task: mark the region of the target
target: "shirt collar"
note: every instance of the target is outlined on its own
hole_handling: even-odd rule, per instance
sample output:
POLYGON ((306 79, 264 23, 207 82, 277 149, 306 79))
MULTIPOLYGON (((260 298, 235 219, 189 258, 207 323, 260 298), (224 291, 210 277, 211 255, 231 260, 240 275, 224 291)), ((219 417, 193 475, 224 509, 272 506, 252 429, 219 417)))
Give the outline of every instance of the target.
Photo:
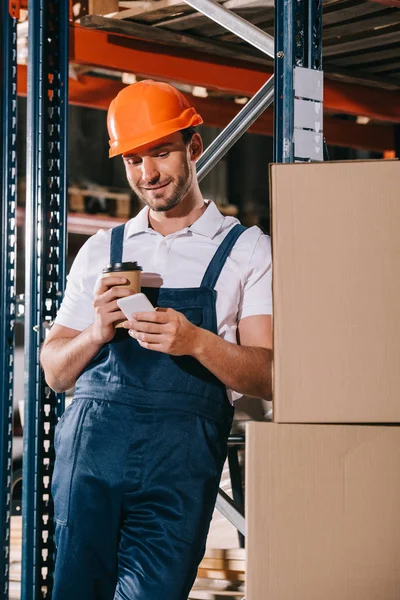
POLYGON ((190 230, 195 233, 202 235, 211 239, 215 236, 222 226, 224 220, 224 216, 222 215, 213 201, 205 201, 208 205, 207 209, 203 213, 190 227, 190 230))
POLYGON ((139 213, 126 224, 126 238, 137 234, 146 232, 150 229, 149 225, 148 212, 149 214, 149 209, 146 205, 139 213))
MULTIPOLYGON (((207 200, 206 203, 208 204, 207 208, 199 218, 190 226, 189 230, 197 234, 202 235, 211 239, 215 236, 222 226, 224 218, 213 201, 207 200)), ((127 226, 126 238, 141 233, 149 231, 153 231, 149 226, 149 221, 148 217, 149 209, 146 205, 138 214, 127 223, 126 228, 127 226)))

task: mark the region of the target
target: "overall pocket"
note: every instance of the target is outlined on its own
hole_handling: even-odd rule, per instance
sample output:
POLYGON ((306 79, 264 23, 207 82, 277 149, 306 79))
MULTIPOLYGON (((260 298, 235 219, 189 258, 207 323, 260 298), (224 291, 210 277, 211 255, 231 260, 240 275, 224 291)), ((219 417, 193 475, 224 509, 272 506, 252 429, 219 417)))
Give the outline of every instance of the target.
POLYGON ((81 439, 84 434, 83 427, 85 417, 91 402, 87 400, 75 400, 66 410, 56 428, 55 435, 55 450, 56 456, 51 488, 54 505, 54 519, 60 525, 67 526, 69 517, 70 494, 72 482, 77 463, 80 460, 78 455, 81 439))
POLYGON ((227 444, 223 428, 215 421, 193 414, 187 460, 185 478, 186 482, 183 518, 179 534, 181 540, 191 543, 195 542, 200 545, 205 543, 215 505, 223 467, 226 456, 227 444))

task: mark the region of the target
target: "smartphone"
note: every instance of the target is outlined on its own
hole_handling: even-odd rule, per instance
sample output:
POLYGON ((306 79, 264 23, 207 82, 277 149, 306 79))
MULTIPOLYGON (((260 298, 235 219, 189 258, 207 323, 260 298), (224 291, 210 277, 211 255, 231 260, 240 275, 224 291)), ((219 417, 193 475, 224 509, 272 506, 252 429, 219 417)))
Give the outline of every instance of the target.
POLYGON ((137 293, 117 300, 117 304, 128 320, 130 319, 133 313, 142 312, 146 312, 155 311, 154 307, 145 294, 141 293, 137 293))

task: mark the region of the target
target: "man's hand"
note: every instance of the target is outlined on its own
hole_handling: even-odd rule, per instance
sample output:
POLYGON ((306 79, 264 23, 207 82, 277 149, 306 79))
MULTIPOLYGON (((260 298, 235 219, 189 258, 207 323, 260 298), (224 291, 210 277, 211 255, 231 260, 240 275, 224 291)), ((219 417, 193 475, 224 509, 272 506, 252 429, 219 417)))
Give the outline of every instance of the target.
POLYGON ((129 330, 129 334, 144 348, 176 356, 189 355, 194 355, 197 341, 199 336, 203 330, 194 325, 181 313, 170 308, 159 308, 154 312, 143 312, 132 315, 132 319, 123 323, 123 327, 129 330))
POLYGON ((132 291, 126 287, 120 287, 124 284, 128 283, 127 279, 116 276, 107 276, 102 278, 95 292, 93 305, 95 309, 95 317, 93 325, 91 326, 92 340, 98 344, 105 344, 113 339, 115 332, 115 323, 125 319, 125 316, 119 308, 117 304, 117 299, 132 295, 132 291))
POLYGON ((154 312, 145 312, 133 314, 130 321, 124 321, 122 326, 129 330, 129 334, 144 348, 176 356, 187 355, 195 358, 229 388, 252 397, 270 399, 272 391, 272 320, 270 315, 249 316, 240 321, 238 327, 239 338, 237 344, 225 340, 208 330, 195 326, 181 313, 170 308, 159 308, 154 312))

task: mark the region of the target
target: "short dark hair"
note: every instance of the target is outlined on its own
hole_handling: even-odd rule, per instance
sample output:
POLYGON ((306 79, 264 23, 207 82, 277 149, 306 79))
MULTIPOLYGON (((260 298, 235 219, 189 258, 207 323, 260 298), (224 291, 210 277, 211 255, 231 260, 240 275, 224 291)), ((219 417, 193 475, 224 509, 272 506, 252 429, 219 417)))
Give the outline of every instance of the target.
POLYGON ((190 143, 190 142, 193 136, 197 131, 195 127, 191 126, 190 127, 180 130, 182 135, 183 140, 186 146, 187 145, 190 143))

